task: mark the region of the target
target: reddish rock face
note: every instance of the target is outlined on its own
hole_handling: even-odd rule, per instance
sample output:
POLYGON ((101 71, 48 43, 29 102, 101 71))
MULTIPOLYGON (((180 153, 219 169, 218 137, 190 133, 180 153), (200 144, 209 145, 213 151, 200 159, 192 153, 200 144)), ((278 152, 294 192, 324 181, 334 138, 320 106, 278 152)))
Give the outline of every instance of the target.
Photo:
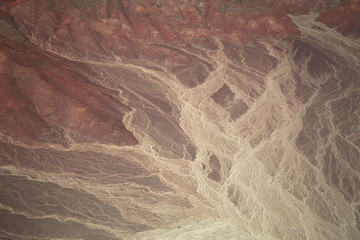
POLYGON ((77 141, 109 143, 119 145, 132 145, 137 144, 137 140, 130 132, 126 130, 122 122, 123 115, 131 109, 122 103, 117 96, 118 92, 107 89, 87 81, 79 74, 63 67, 66 61, 53 55, 46 55, 42 50, 36 49, 32 45, 23 47, 17 43, 9 45, 5 43, 1 46, 2 61, 1 70, 2 82, 1 95, 2 101, 1 110, 2 130, 17 140, 23 140, 34 143, 38 142, 65 143, 65 137, 70 136, 77 141))
MULTIPOLYGON (((189 63, 190 59, 182 54, 161 46, 154 47, 154 43, 169 45, 182 48, 191 46, 195 46, 207 49, 216 49, 214 36, 220 36, 238 41, 247 41, 253 36, 267 36, 282 38, 298 33, 295 26, 283 11, 272 15, 270 10, 259 11, 254 6, 235 1, 182 1, 175 3, 171 2, 137 1, 91 1, 87 2, 77 1, 49 1, 43 2, 31 1, 10 3, 3 6, 3 9, 13 16, 16 23, 20 26, 20 32, 29 37, 31 31, 31 40, 39 44, 45 44, 50 40, 50 47, 55 51, 76 55, 88 51, 102 55, 114 55, 131 59, 141 56, 152 61, 173 61, 168 64, 181 63, 189 63)), ((263 9, 260 4, 259 9, 263 9)))
POLYGON ((360 38, 360 21, 359 17, 360 13, 360 2, 355 0, 356 1, 348 1, 342 4, 321 12, 319 17, 316 20, 323 23, 332 28, 335 28, 339 32, 345 36, 352 37, 358 39, 360 38))
POLYGON ((131 239, 360 239, 359 133, 360 87, 359 1, 287 0, 206 0, 0 0, 0 239, 104 239, 108 240, 131 239))

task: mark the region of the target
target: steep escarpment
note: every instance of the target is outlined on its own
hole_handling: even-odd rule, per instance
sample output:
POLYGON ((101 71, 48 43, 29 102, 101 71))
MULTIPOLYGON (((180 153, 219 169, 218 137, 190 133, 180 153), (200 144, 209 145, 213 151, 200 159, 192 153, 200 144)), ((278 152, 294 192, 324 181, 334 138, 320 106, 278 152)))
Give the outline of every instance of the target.
POLYGON ((0 238, 10 239, 184 239, 360 239, 360 168, 360 94, 360 53, 356 15, 359 3, 352 1, 246 1, 210 0, 206 1, 118 0, 83 1, 79 0, 19 0, 0 2, 0 238))
POLYGON ((360 10, 360 2, 356 1, 347 1, 347 2, 324 11, 320 13, 320 16, 316 20, 320 22, 324 23, 328 26, 335 29, 342 34, 342 35, 359 39, 360 35, 360 22, 359 18, 360 10))

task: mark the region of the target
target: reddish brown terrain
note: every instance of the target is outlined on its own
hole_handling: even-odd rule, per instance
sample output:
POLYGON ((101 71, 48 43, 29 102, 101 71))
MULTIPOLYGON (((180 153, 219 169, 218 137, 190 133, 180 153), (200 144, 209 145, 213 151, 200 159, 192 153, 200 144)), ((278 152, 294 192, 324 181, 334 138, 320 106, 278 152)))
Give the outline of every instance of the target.
POLYGON ((169 0, 0 0, 0 239, 28 240, 61 239, 117 240, 122 239, 327 239, 360 239, 360 38, 359 2, 334 0, 249 1, 243 0, 169 0))
POLYGON ((334 28, 343 35, 351 37, 358 39, 360 38, 360 1, 350 1, 343 4, 338 5, 330 9, 321 12, 319 17, 315 20, 324 23, 329 27, 334 28))

